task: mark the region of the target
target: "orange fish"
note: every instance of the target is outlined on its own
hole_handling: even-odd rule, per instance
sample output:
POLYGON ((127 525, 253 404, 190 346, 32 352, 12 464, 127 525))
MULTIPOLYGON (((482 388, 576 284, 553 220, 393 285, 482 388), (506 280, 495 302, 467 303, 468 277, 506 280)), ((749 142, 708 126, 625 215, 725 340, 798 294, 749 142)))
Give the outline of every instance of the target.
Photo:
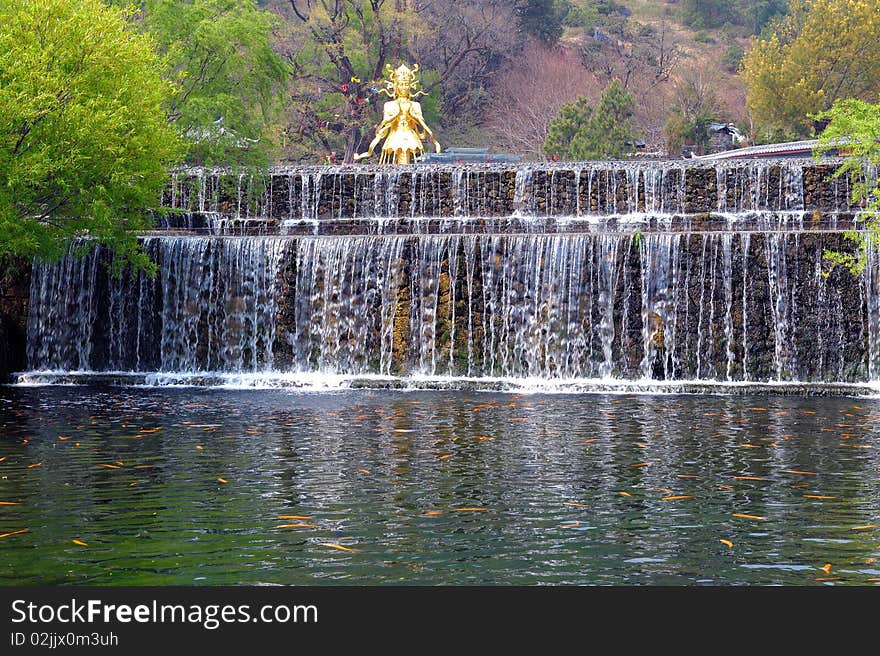
POLYGON ((826 575, 830 574, 832 567, 831 563, 827 563, 821 568, 825 573, 826 575))
POLYGON ((719 485, 719 489, 721 489, 729 491, 733 491, 735 488, 731 487, 733 486, 723 485, 719 485))
POLYGON ((489 508, 481 507, 462 507, 458 508, 453 508, 452 511, 463 512, 472 512, 487 511, 489 508))
POLYGON ((0 534, 0 539, 5 538, 19 534, 29 532, 29 529, 25 528, 2 534, 0 534))
POLYGON ((804 498, 819 499, 836 499, 836 497, 834 496, 820 495, 816 495, 804 494, 803 496, 804 498))
POLYGON ((760 520, 762 521, 766 520, 766 517, 747 514, 739 513, 733 513, 732 516, 747 519, 760 520))
POLYGON ((741 476, 734 476, 734 480, 745 480, 762 481, 766 481, 767 479, 763 477, 754 476, 746 475, 741 476))
POLYGON ((422 513, 421 512, 421 516, 438 516, 443 514, 443 511, 437 510, 430 510, 422 513))
POLYGON ((785 470, 786 474, 787 473, 798 475, 816 475, 816 472, 809 471, 793 470, 785 470))
POLYGON ((366 475, 370 475, 371 472, 369 470, 362 468, 358 468, 356 471, 362 474, 366 475))
POLYGON ((624 491, 618 491, 617 493, 622 496, 628 497, 632 497, 632 494, 629 493, 624 491))
POLYGON ((87 546, 89 545, 85 542, 77 539, 72 539, 72 543, 79 546, 87 546))
POLYGON ((42 466, 43 462, 41 460, 40 462, 34 463, 27 466, 27 468, 36 468, 42 466))
POLYGON ((298 528, 315 528, 317 525, 309 523, 294 523, 290 524, 282 524, 275 527, 279 529, 298 528))
POLYGON ((678 474, 677 476, 678 478, 687 479, 698 479, 702 477, 698 475, 686 474, 678 474))
POLYGON ((335 543, 319 543, 320 545, 346 552, 353 552, 351 553, 359 552, 360 550, 348 547, 335 543))
POLYGON ((563 502, 563 505, 573 507, 583 508, 587 508, 588 506, 587 504, 565 501, 567 502, 563 502))
POLYGON ((110 464, 100 464, 97 466, 112 469, 119 469, 120 467, 121 466, 110 464))
POLYGON ((652 463, 638 463, 632 464, 629 466, 636 468, 640 468, 649 466, 652 463))
POLYGON ((670 496, 664 497, 660 500, 665 501, 670 501, 686 499, 695 498, 691 495, 676 495, 674 496, 670 496))
POLYGON ((571 521, 573 522, 568 522, 560 525, 560 528, 574 528, 580 526, 580 522, 578 521, 571 521))
POLYGON ((869 530, 877 528, 877 524, 866 524, 868 525, 863 525, 852 527, 851 530, 869 530))
POLYGON ((313 518, 310 516, 290 515, 279 515, 277 519, 284 520, 309 520, 313 518))
POLYGON ((733 544, 731 541, 724 539, 719 539, 719 543, 720 542, 729 548, 733 548, 733 544))
POLYGON ((21 505, 20 502, 12 502, 0 501, 0 506, 6 506, 21 505))
POLYGON ((218 477, 216 480, 221 483, 225 484, 229 483, 227 482, 229 481, 221 477, 218 477))

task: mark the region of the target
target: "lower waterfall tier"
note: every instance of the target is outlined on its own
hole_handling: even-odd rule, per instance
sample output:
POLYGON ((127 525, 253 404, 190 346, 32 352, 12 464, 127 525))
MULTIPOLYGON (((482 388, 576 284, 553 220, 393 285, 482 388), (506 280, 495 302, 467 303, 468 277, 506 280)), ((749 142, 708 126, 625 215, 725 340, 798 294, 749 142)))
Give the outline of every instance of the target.
POLYGON ((565 379, 589 378, 673 380, 863 382, 880 378, 880 262, 872 252, 865 273, 857 277, 839 268, 825 276, 824 250, 848 248, 841 233, 773 232, 690 233, 366 236, 352 237, 146 237, 143 246, 160 267, 156 278, 126 274, 114 279, 105 265, 108 254, 98 247, 85 257, 33 268, 27 355, 32 370, 174 372, 318 372, 349 375, 407 375, 565 379))

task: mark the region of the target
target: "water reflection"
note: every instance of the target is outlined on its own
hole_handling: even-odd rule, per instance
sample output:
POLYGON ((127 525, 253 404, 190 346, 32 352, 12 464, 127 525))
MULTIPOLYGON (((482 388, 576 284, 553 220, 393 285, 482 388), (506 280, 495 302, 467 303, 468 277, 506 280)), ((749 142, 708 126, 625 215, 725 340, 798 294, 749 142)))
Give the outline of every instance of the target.
POLYGON ((0 584, 250 584, 254 583, 459 584, 873 584, 880 575, 880 492, 877 426, 880 403, 870 399, 712 396, 519 395, 486 393, 356 391, 313 393, 195 389, 52 388, 3 388, 0 397, 0 502, 0 524, 0 535, 28 529, 0 540, 0 584))

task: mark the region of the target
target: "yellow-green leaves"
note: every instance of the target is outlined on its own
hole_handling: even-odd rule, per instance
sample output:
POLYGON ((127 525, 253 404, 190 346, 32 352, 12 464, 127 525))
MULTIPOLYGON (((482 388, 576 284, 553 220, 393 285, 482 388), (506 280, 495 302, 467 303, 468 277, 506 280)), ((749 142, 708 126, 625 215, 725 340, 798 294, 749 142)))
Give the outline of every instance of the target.
POLYGON ((757 40, 743 60, 743 74, 748 85, 748 105, 756 123, 769 131, 788 133, 794 136, 809 136, 811 127, 810 115, 830 108, 836 99, 852 97, 875 101, 880 90, 880 50, 877 46, 877 36, 880 31, 880 14, 876 0, 791 0, 789 15, 775 24, 769 37, 757 40))
POLYGON ((0 234, 0 251, 25 257, 56 258, 63 254, 72 239, 86 234, 112 247, 125 260, 149 269, 149 259, 139 251, 133 232, 149 226, 148 210, 156 205, 169 168, 180 156, 180 141, 166 120, 163 107, 175 90, 163 77, 167 65, 155 51, 152 38, 138 33, 128 21, 128 14, 96 0, 10 0, 0 4, 0 234))

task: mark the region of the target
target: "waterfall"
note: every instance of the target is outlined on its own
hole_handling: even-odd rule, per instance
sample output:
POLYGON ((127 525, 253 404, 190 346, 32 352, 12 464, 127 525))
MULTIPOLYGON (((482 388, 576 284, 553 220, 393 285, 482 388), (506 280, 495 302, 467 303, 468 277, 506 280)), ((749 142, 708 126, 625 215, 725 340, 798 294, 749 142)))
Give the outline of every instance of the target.
POLYGON ((856 380, 876 375, 878 360, 877 257, 872 254, 864 279, 864 310, 852 309, 853 317, 837 317, 854 293, 843 274, 827 279, 821 275, 822 243, 816 240, 807 247, 780 233, 761 234, 762 260, 752 257, 754 233, 586 234, 551 235, 448 235, 282 238, 149 237, 143 245, 161 266, 155 280, 139 275, 109 276, 101 250, 34 268, 28 356, 33 369, 257 372, 261 371, 514 377, 554 379, 593 378, 856 380), (765 316, 745 282, 764 280, 767 288, 765 316), (865 367, 853 362, 845 372, 840 352, 863 353, 865 367), (758 345, 770 345, 756 356, 758 345))
POLYGON ((865 271, 863 276, 867 309, 867 313, 868 367, 870 380, 880 380, 880 256, 877 243, 875 239, 867 246, 865 271))
POLYGON ((156 278, 129 272, 111 277, 102 247, 50 264, 35 263, 32 278, 27 356, 33 370, 374 375, 564 380, 574 379, 858 382, 880 378, 880 257, 872 244, 860 279, 840 269, 828 274, 823 251, 848 248, 837 229, 837 217, 852 211, 845 182, 826 181, 805 163, 729 162, 713 165, 606 163, 560 166, 483 167, 281 168, 264 177, 198 169, 176 173, 165 197, 178 211, 141 243, 159 268, 156 278), (280 231, 278 221, 309 221, 315 231, 306 235, 280 231), (818 220, 826 232, 810 231, 818 220))
POLYGON ((35 266, 32 284, 28 360, 35 369, 68 370, 238 371, 272 367, 276 308, 275 279, 284 240, 267 238, 153 237, 144 239, 144 249, 160 265, 157 278, 127 274, 115 278, 108 273, 106 252, 97 247, 85 258, 69 256, 57 264, 35 266))

